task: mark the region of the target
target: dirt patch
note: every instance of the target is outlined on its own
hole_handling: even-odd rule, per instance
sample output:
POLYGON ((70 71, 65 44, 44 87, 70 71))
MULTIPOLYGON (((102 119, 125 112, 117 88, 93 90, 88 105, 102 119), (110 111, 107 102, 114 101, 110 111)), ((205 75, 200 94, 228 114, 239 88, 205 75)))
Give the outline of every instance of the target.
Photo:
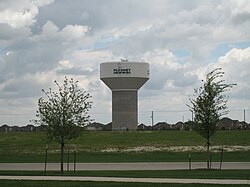
MULTIPOLYGON (((151 152, 158 151, 177 152, 204 152, 207 150, 206 146, 180 146, 162 147, 144 146, 140 147, 135 147, 123 149, 115 148, 110 148, 101 150, 101 152, 111 152, 109 153, 116 152, 151 152)), ((223 149, 226 152, 247 151, 249 151, 250 150, 250 146, 224 146, 223 149)), ((214 152, 221 152, 222 146, 211 146, 211 151, 214 152)))

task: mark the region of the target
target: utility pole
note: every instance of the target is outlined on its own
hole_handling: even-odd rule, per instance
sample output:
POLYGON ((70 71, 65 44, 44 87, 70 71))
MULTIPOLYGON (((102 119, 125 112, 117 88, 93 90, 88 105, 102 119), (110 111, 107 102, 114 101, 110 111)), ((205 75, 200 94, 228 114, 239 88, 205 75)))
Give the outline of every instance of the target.
POLYGON ((191 117, 193 123, 193 110, 189 110, 191 111, 191 117))
POLYGON ((245 123, 245 108, 243 111, 244 116, 243 120, 244 118, 244 125, 245 123))
POLYGON ((152 128, 154 124, 154 112, 152 111, 151 115, 152 123, 152 128))

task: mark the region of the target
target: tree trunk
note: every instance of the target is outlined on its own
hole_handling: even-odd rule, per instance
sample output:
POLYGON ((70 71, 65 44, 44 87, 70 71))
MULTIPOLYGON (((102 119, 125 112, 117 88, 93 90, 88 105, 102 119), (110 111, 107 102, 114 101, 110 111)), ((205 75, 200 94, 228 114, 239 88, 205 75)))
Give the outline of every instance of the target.
POLYGON ((64 139, 62 136, 61 141, 61 173, 63 173, 64 169, 63 165, 64 167, 64 139))
POLYGON ((207 144, 207 151, 209 154, 210 150, 210 141, 208 139, 207 144))
POLYGON ((210 169, 211 162, 210 164, 211 160, 210 162, 210 140, 208 137, 207 144, 207 152, 208 156, 207 165, 207 169, 210 169))

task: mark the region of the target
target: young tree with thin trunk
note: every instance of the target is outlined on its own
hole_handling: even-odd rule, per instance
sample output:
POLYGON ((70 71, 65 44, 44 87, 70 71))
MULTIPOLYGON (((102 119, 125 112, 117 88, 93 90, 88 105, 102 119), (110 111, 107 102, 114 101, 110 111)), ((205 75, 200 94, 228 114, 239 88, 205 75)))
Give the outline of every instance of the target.
POLYGON ((63 85, 60 85, 56 80, 55 83, 58 90, 54 92, 50 87, 49 91, 42 90, 46 97, 44 98, 41 97, 38 101, 38 106, 37 117, 39 118, 38 122, 45 127, 47 134, 48 138, 57 142, 61 144, 61 173, 63 171, 64 147, 66 142, 70 140, 79 136, 82 130, 81 128, 90 121, 88 113, 91 103, 88 98, 92 97, 85 91, 84 91, 78 87, 78 81, 74 81, 73 79, 69 79, 65 77, 63 85))
POLYGON ((203 137, 206 139, 207 150, 208 154, 210 152, 211 138, 215 133, 217 128, 217 124, 221 116, 222 116, 228 113, 227 109, 227 105, 228 97, 223 93, 230 90, 235 84, 226 84, 222 78, 224 74, 220 67, 212 71, 206 75, 205 81, 202 80, 203 86, 198 89, 195 89, 195 95, 194 93, 195 98, 189 98, 191 102, 191 105, 188 105, 194 113, 194 125, 193 129, 203 137))

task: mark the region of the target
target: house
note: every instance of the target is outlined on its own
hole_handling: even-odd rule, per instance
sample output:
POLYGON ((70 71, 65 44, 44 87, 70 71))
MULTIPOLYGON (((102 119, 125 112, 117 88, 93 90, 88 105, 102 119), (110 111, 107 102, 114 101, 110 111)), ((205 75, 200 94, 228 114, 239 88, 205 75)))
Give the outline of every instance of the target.
POLYGON ((153 130, 167 130, 171 129, 171 128, 170 124, 169 124, 165 122, 159 122, 153 126, 153 130))
POLYGON ((219 121, 217 125, 218 129, 225 130, 230 130, 241 129, 242 127, 240 125, 238 120, 233 120, 229 118, 225 117, 226 118, 223 118, 219 121))
POLYGON ((9 126, 5 124, 6 125, 0 126, 0 132, 9 132, 10 131, 10 127, 9 126))
POLYGON ((85 128, 85 130, 94 131, 98 131, 103 130, 102 125, 103 127, 103 124, 95 122, 93 123, 88 124, 85 128))
POLYGON ((172 129, 179 130, 185 129, 184 128, 184 123, 179 121, 180 122, 175 123, 177 124, 172 125, 172 129))

